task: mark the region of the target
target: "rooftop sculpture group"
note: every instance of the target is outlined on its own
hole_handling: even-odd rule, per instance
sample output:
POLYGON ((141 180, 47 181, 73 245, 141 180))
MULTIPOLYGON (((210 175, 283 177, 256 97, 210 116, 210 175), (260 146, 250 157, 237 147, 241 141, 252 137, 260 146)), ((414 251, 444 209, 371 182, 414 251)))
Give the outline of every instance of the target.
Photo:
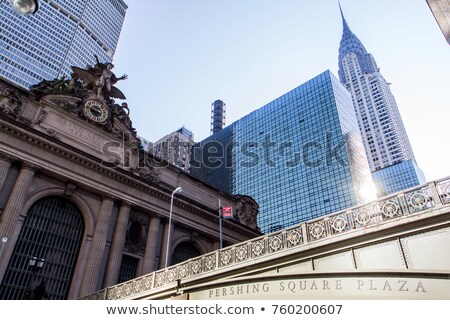
POLYGON ((101 63, 95 54, 96 62, 94 66, 88 65, 86 69, 73 66, 72 69, 71 79, 68 79, 64 76, 59 79, 49 80, 43 80, 37 84, 30 87, 30 91, 40 96, 50 93, 67 93, 77 95, 86 96, 90 99, 96 99, 103 102, 110 103, 113 98, 124 100, 127 98, 125 96, 120 90, 114 86, 118 81, 127 79, 127 75, 124 75, 118 78, 111 70, 115 67, 111 62, 101 63))
POLYGON ((43 80, 37 84, 30 87, 30 91, 39 98, 45 97, 53 100, 73 114, 82 116, 84 118, 104 127, 110 131, 117 131, 117 128, 112 125, 113 118, 116 118, 134 132, 129 115, 129 108, 124 101, 120 106, 114 99, 126 100, 125 96, 115 85, 118 81, 127 79, 127 75, 117 77, 112 70, 114 66, 111 62, 101 63, 95 54, 96 63, 94 66, 88 65, 85 69, 72 66, 71 78, 61 77, 60 79, 48 80, 43 80), (73 97, 78 102, 74 103, 73 97))
POLYGON ((111 71, 115 66, 111 63, 100 63, 97 56, 95 56, 97 62, 94 67, 88 65, 87 69, 83 69, 76 67, 72 67, 73 72, 72 79, 75 77, 82 80, 85 87, 92 90, 91 98, 95 98, 95 96, 100 100, 115 98, 125 100, 126 98, 120 90, 114 86, 118 81, 127 79, 127 75, 125 75, 118 77, 111 71))

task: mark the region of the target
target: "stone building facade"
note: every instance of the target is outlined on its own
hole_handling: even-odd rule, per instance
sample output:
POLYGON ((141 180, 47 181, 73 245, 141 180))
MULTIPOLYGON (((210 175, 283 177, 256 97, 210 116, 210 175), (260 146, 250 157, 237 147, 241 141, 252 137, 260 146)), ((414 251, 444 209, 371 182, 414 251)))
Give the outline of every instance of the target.
POLYGON ((254 223, 247 225, 249 221, 256 221, 257 203, 249 197, 234 196, 220 192, 166 162, 153 158, 143 151, 129 117, 128 106, 116 104, 111 95, 95 96, 92 85, 75 76, 71 80, 44 81, 26 91, 0 78, 0 240, 0 299, 17 299, 30 298, 40 283, 45 288, 44 297, 51 299, 74 299, 164 267, 168 251, 170 265, 220 248, 218 205, 231 206, 240 210, 237 220, 223 220, 223 240, 225 245, 230 245, 261 235, 254 223), (177 187, 182 187, 182 193, 172 194, 177 187), (32 261, 41 262, 42 266, 31 266, 32 261), (173 211, 170 217, 171 200, 173 200, 173 211))

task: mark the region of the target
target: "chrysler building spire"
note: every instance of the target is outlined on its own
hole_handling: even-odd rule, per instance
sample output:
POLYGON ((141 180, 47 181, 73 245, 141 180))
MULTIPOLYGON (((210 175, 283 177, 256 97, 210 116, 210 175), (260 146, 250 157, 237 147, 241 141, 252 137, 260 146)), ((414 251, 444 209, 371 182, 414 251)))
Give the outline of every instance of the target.
POLYGON ((362 43, 353 33, 350 29, 339 4, 343 27, 343 32, 339 47, 338 72, 340 81, 352 95, 353 103, 365 149, 374 182, 377 184, 380 195, 396 192, 419 184, 425 181, 423 174, 417 166, 411 146, 407 135, 394 97, 390 89, 389 84, 380 73, 374 58, 366 49, 362 43))
POLYGON ((350 52, 354 53, 357 57, 360 67, 360 73, 372 73, 378 70, 376 63, 371 54, 368 53, 364 46, 358 38, 353 34, 346 21, 340 4, 339 5, 342 19, 343 27, 343 32, 342 37, 340 42, 339 53, 339 69, 338 73, 341 82, 344 83, 350 80, 344 78, 344 74, 342 66, 342 61, 344 57, 350 52))

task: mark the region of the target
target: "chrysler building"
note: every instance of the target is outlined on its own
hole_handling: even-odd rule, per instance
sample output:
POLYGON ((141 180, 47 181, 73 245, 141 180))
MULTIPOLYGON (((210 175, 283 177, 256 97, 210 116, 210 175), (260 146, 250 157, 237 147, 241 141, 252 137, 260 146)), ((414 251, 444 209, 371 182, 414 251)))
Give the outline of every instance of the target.
POLYGON ((383 195, 406 189, 425 182, 424 175, 418 167, 396 103, 388 83, 381 74, 374 58, 365 48, 361 42, 351 31, 345 19, 341 8, 341 13, 343 24, 343 33, 339 49, 339 79, 351 94, 360 130, 373 179, 377 187, 378 195, 383 195))

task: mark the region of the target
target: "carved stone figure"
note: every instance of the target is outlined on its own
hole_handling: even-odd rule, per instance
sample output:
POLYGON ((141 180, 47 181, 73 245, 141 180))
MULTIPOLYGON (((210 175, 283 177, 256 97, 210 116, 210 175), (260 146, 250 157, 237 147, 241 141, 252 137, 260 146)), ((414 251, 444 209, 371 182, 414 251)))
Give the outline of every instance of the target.
POLYGON ((0 111, 7 115, 15 117, 19 114, 20 111, 22 106, 22 102, 20 98, 19 94, 7 88, 0 88, 0 111))
POLYGON ((112 89, 113 84, 117 83, 120 79, 121 80, 127 79, 127 75, 123 75, 122 77, 117 78, 113 72, 111 71, 114 67, 112 63, 108 63, 104 69, 103 68, 102 74, 98 79, 96 83, 97 88, 98 87, 97 91, 97 95, 100 99, 104 99, 104 95, 109 93, 112 89))
POLYGON ((236 210, 236 220, 240 223, 254 229, 259 229, 257 226, 257 216, 259 207, 256 202, 252 198, 245 196, 237 196, 240 197, 236 210))
POLYGON ((129 118, 130 112, 127 103, 122 103, 121 105, 117 104, 114 100, 112 100, 111 105, 113 114, 130 129, 132 128, 132 125, 130 117, 129 118))
MULTIPOLYGON (((93 123, 118 136, 124 136, 124 127, 118 124, 123 123, 131 132, 133 137, 136 138, 136 130, 132 127, 132 123, 130 117, 130 110, 126 103, 118 104, 114 99, 126 100, 125 96, 119 89, 114 86, 118 81, 127 79, 127 75, 118 77, 112 72, 113 64, 108 62, 102 64, 95 54, 96 62, 95 66, 87 65, 86 69, 72 66, 72 72, 70 80, 63 77, 59 79, 47 80, 43 80, 37 84, 31 86, 30 91, 39 99, 43 99, 71 113, 76 116, 79 116, 88 122, 93 123), (116 118, 119 122, 115 121, 116 118)), ((13 112, 8 109, 8 113, 13 112)))
POLYGON ((61 79, 56 78, 52 80, 45 80, 45 79, 38 83, 30 87, 30 91, 34 93, 39 95, 40 94, 62 92, 66 86, 66 82, 65 77, 59 78, 61 79))
POLYGON ((113 85, 119 81, 127 79, 127 74, 120 77, 116 77, 114 73, 111 71, 114 66, 110 63, 105 64, 97 63, 94 68, 88 66, 88 69, 84 69, 76 67, 72 67, 74 74, 80 78, 83 82, 83 86, 88 90, 92 90, 93 94, 101 101, 108 100, 114 98, 125 100, 126 98, 120 90, 113 85))
POLYGON ((145 167, 140 167, 138 168, 139 176, 145 179, 146 181, 151 182, 159 182, 159 171, 155 168, 144 166, 145 167))

